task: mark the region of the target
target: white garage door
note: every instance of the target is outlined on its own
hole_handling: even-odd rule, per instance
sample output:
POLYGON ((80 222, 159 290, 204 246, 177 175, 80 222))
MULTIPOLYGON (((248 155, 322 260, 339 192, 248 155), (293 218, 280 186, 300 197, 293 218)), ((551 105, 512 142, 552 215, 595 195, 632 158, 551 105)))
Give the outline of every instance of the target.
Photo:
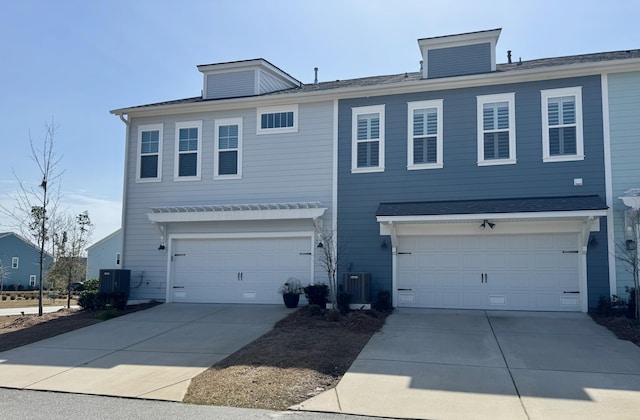
POLYGON ((279 287, 290 277, 298 278, 303 284, 310 284, 311 268, 311 238, 253 238, 251 239, 184 239, 174 240, 172 244, 172 280, 169 286, 173 302, 242 303, 282 303, 282 298, 278 291, 279 287))
POLYGON ((397 282, 398 305, 408 307, 569 311, 580 311, 578 242, 576 233, 552 235, 451 236, 439 237, 401 237, 397 263, 398 267, 397 282))

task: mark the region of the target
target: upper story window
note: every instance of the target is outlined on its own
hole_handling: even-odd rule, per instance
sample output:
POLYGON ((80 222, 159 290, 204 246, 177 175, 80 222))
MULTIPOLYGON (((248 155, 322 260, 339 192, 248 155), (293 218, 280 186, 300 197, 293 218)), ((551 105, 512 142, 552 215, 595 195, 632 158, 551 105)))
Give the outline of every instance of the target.
POLYGON ((385 122, 384 118, 385 110, 385 105, 372 106, 352 108, 352 172, 375 172, 384 171, 384 144, 385 122))
POLYGON ((283 106, 263 108, 257 108, 257 134, 289 133, 298 131, 298 105, 291 105, 289 106, 283 106))
POLYGON ((504 94, 477 96, 477 109, 478 137, 477 141, 478 165, 482 166, 502 164, 516 164, 516 141, 515 118, 515 93, 506 93, 504 94))
POLYGON ((443 147, 442 118, 443 100, 436 100, 416 102, 412 102, 408 103, 408 170, 422 169, 443 168, 443 147))
POLYGON ((118 252, 119 253, 116 253, 115 264, 118 268, 120 265, 121 257, 121 253, 118 252))
POLYGON ((215 160, 214 165, 215 167, 214 178, 225 179, 241 178, 242 172, 242 118, 234 118, 232 119, 224 119, 215 121, 215 160))
POLYGON ((202 121, 191 121, 189 122, 180 122, 176 123, 176 146, 175 167, 174 180, 199 180, 201 175, 201 157, 202 121))
POLYGON ((18 269, 19 267, 19 257, 12 257, 12 261, 11 265, 12 269, 18 269))
POLYGON ((36 284, 37 276, 35 275, 30 275, 29 278, 29 286, 35 286, 36 284))
POLYGON ((139 182, 152 182, 161 180, 162 168, 162 150, 163 124, 153 124, 151 125, 141 125, 138 129, 138 140, 136 180, 139 182))
POLYGON ((584 160, 582 113, 581 87, 541 90, 543 138, 543 162, 579 160, 584 160))

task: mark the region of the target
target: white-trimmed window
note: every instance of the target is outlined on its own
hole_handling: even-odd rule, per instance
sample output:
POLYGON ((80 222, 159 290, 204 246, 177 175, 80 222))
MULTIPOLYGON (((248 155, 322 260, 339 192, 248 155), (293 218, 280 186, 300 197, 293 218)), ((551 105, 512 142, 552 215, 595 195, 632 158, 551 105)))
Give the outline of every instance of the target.
POLYGON ((119 267, 121 262, 121 253, 117 252, 119 253, 116 253, 115 262, 116 267, 119 267))
POLYGON ((216 120, 215 125, 215 146, 214 179, 237 179, 242 177, 242 118, 226 119, 216 120))
POLYGON ((202 132, 202 121, 190 121, 188 122, 177 122, 175 130, 176 146, 174 180, 199 180, 201 177, 201 154, 202 132))
POLYGON ((385 125, 385 105, 372 106, 352 108, 352 172, 377 172, 384 171, 385 149, 384 141, 385 125))
POLYGON ((12 261, 11 265, 12 269, 18 269, 19 267, 19 257, 12 257, 12 261))
POLYGON ((443 134, 442 121, 443 99, 426 101, 414 102, 408 102, 408 164, 407 168, 411 170, 441 168, 443 167, 443 134))
POLYGON ((162 152, 163 124, 144 125, 138 127, 138 136, 136 182, 156 182, 161 181, 162 173, 162 152))
POLYGON ((546 90, 541 90, 542 114, 543 160, 545 162, 584 160, 581 87, 546 90))
POLYGON ((298 104, 292 105, 272 107, 257 108, 257 135, 266 134, 287 133, 298 132, 298 104))
POLYGON ((508 164, 516 164, 516 158, 515 100, 515 93, 506 93, 502 94, 477 96, 477 131, 478 135, 477 142, 478 166, 508 164))
POLYGON ((36 281, 37 279, 36 275, 30 275, 29 278, 29 286, 34 286, 36 285, 36 281))

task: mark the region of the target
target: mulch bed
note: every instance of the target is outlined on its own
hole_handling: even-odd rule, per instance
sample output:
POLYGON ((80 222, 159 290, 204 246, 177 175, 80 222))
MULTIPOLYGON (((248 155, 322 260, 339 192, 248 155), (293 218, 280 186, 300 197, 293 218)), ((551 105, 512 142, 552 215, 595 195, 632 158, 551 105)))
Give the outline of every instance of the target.
POLYGON ((640 347, 640 323, 639 321, 622 316, 600 316, 592 313, 592 319, 599 324, 604 326, 613 332, 618 338, 630 341, 640 347))

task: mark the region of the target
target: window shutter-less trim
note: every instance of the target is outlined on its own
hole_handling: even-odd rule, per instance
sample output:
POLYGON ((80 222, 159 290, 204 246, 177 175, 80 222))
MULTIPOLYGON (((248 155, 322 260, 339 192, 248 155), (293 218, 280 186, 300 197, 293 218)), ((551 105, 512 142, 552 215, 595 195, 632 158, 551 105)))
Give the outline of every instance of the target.
POLYGON ((367 172, 377 172, 384 171, 384 149, 385 125, 384 121, 385 115, 385 105, 378 105, 374 106, 362 107, 352 109, 352 173, 367 172))
POLYGON ((443 128, 442 124, 443 114, 443 99, 429 101, 409 102, 407 107, 408 123, 407 130, 408 134, 407 145, 407 169, 412 170, 443 168, 443 128))
POLYGON ((545 90, 541 91, 543 149, 543 161, 547 162, 584 160, 581 87, 566 88, 545 90))
POLYGON ((516 139, 515 116, 515 93, 506 93, 502 94, 477 96, 477 117, 478 121, 477 128, 477 141, 478 165, 482 166, 512 164, 516 164, 516 139))

